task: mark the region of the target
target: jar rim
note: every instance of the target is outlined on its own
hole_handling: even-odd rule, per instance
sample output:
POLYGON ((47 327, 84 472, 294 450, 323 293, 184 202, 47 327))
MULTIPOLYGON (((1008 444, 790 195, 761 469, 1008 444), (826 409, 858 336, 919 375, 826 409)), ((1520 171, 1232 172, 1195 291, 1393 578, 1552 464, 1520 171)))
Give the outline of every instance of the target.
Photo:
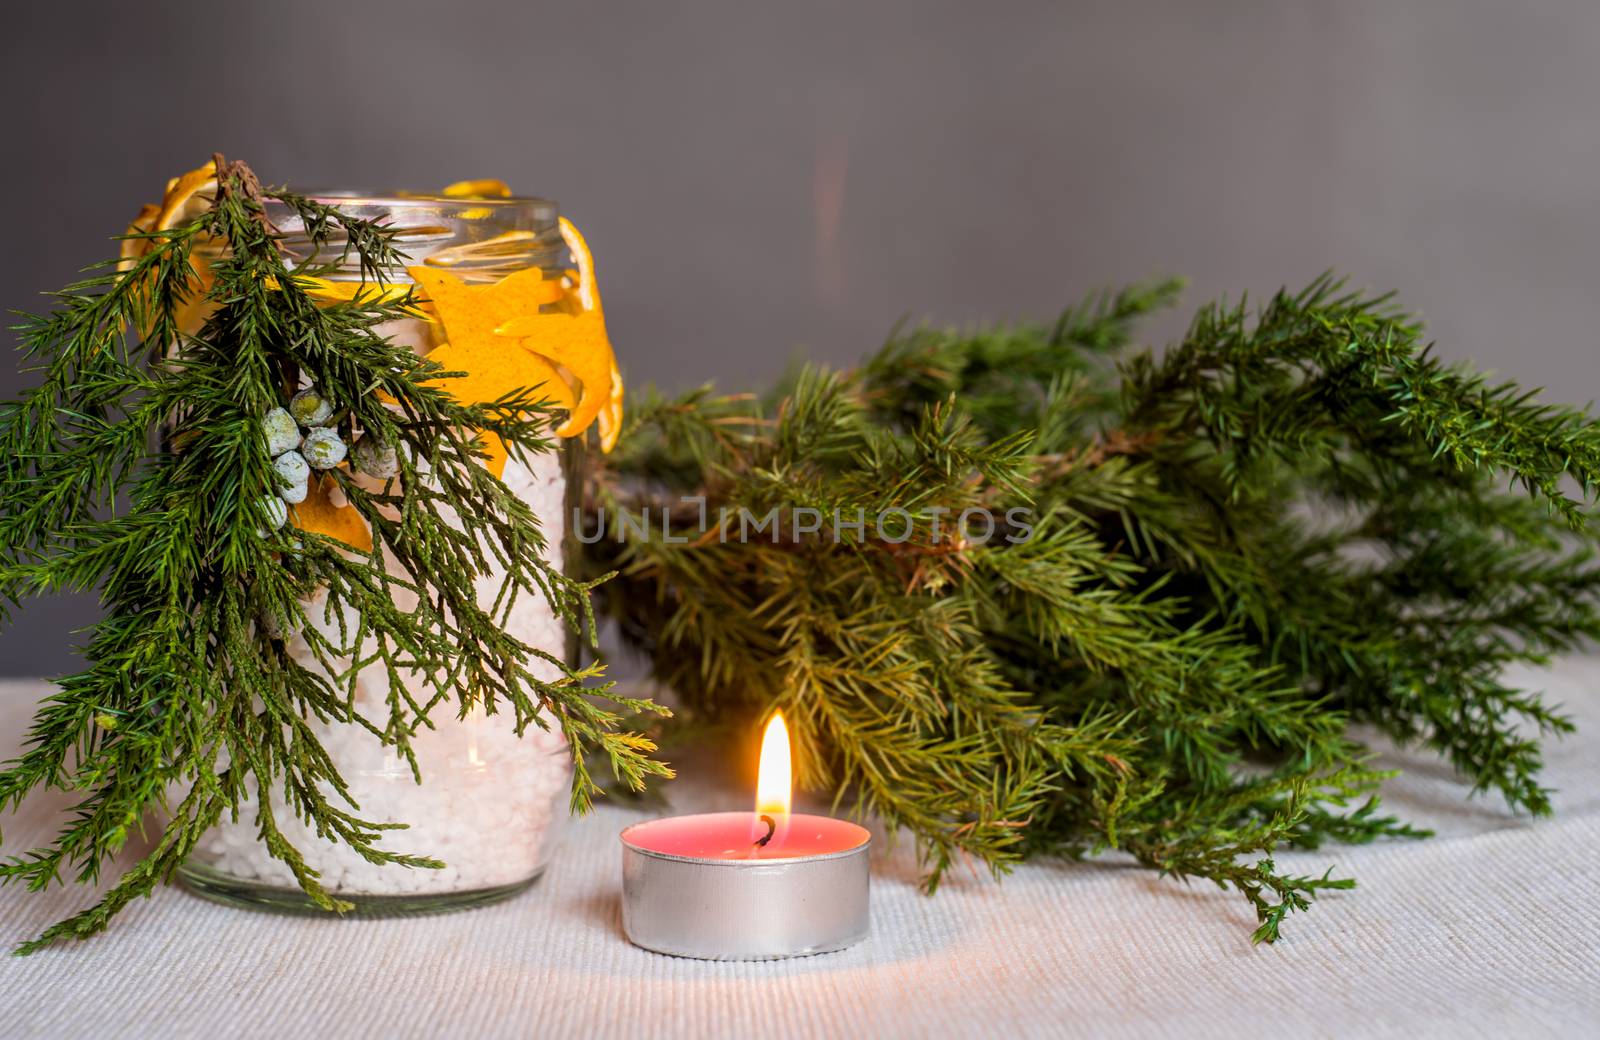
POLYGON ((349 188, 307 190, 299 193, 315 201, 333 205, 337 204, 408 209, 469 209, 485 207, 497 210, 527 209, 536 213, 548 210, 548 219, 553 222, 558 215, 557 203, 547 197, 526 195, 500 196, 455 196, 390 188, 372 190, 361 188, 349 188))
MULTIPOLYGON (((569 259, 559 227, 559 211, 555 201, 537 196, 465 197, 391 189, 376 191, 340 188, 302 191, 304 197, 393 230, 396 242, 411 262, 444 267, 471 281, 491 280, 526 267, 560 268, 569 259)), ((285 203, 269 201, 266 208, 290 252, 305 253, 307 245, 299 215, 285 203)), ((341 257, 341 269, 328 272, 336 281, 361 276, 358 260, 343 249, 342 235, 333 230, 320 248, 310 250, 309 257, 341 257)))

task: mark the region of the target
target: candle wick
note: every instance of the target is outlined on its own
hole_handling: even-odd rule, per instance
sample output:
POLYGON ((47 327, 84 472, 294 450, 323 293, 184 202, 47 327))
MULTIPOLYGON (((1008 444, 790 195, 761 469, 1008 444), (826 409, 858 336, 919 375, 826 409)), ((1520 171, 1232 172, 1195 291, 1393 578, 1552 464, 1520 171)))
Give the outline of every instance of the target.
POLYGON ((765 847, 770 841, 774 835, 776 827, 775 820, 769 815, 763 814, 758 818, 768 826, 767 834, 757 840, 754 844, 758 847, 765 847))

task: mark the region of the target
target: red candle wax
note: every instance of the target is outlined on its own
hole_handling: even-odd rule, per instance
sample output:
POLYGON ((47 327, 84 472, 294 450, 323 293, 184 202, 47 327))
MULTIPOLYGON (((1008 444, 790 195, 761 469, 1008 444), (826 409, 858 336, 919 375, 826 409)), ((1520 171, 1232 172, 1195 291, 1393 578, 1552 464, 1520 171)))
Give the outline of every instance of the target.
POLYGON ((754 812, 724 812, 662 818, 630 826, 622 832, 622 841, 645 852, 690 859, 733 861, 738 860, 785 860, 841 854, 868 844, 871 833, 857 824, 823 816, 792 814, 771 828, 754 812), (773 836, 763 845, 758 841, 771 830, 773 836))

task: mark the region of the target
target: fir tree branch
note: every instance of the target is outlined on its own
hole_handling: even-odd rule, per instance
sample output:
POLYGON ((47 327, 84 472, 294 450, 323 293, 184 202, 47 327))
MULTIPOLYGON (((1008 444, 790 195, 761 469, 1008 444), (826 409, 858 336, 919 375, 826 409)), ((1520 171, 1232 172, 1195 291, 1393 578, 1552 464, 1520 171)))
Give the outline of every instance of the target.
POLYGON ((797 372, 768 395, 651 397, 591 495, 592 567, 622 572, 601 600, 693 714, 785 710, 800 751, 803 779, 915 833, 934 883, 956 860, 972 856, 1001 871, 1019 856, 1119 848, 1166 875, 1207 878, 1239 892, 1258 913, 1257 941, 1274 941, 1286 916, 1347 881, 1285 874, 1272 859, 1280 846, 1424 835, 1377 810, 1378 775, 1346 728, 1356 720, 1437 749, 1473 784, 1535 813, 1548 812, 1536 736, 1570 727, 1536 695, 1499 679, 1508 664, 1543 661, 1600 633, 1599 578, 1584 521, 1597 476, 1599 429, 1585 412, 1537 404, 1524 391, 1439 362, 1387 298, 1348 293, 1326 277, 1253 313, 1245 304, 1203 307, 1182 341, 1164 353, 1124 353, 1135 318, 1172 299, 1172 283, 1155 283, 1070 308, 1054 326, 900 333, 853 373, 797 372), (856 533, 736 537, 738 511, 906 511, 906 540, 856 533), (1026 510, 1029 538, 970 540, 948 523, 964 509, 1026 510), (713 518, 708 532, 677 545, 648 525, 617 525, 617 513, 682 516, 685 495, 713 518))

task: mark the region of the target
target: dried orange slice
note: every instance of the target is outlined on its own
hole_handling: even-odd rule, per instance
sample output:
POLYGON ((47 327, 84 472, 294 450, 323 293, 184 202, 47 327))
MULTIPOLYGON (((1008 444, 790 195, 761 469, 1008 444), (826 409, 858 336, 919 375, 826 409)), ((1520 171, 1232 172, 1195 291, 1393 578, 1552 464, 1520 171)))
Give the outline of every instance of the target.
MULTIPOLYGON (((191 220, 208 210, 214 202, 217 186, 214 162, 169 180, 161 203, 144 205, 127 229, 129 234, 149 233, 168 229, 191 220)), ((120 270, 128 270, 136 260, 155 248, 155 240, 145 238, 132 238, 122 240, 120 270)))
POLYGON ((598 311, 601 307, 592 253, 585 240, 574 224, 567 217, 559 217, 559 226, 563 239, 572 255, 577 268, 577 281, 575 287, 575 298, 581 309, 588 311, 598 311))
MULTIPOLYGON (((150 239, 138 238, 123 238, 120 244, 120 259, 118 265, 119 272, 125 272, 131 269, 139 258, 149 251, 151 244, 150 239)), ((126 230, 126 234, 131 235, 146 234, 154 231, 156 219, 161 209, 160 204, 145 204, 126 230)))
MULTIPOLYGON (((145 204, 127 230, 130 235, 166 230, 194 219, 214 205, 217 187, 214 161, 168 181, 162 201, 157 204, 145 204)), ((211 307, 203 297, 212 284, 209 265, 202 259, 191 257, 191 264, 195 273, 189 284, 189 295, 174 317, 179 328, 189 332, 196 331, 203 324, 211 307)), ((124 238, 121 243, 118 270, 125 272, 131 270, 137 261, 156 247, 157 241, 151 238, 124 238)))
MULTIPOLYGON (((169 181, 161 203, 144 205, 128 227, 129 235, 166 230, 193 219, 210 208, 215 199, 217 185, 214 162, 208 163, 169 181)), ((119 269, 125 271, 131 268, 134 262, 155 247, 154 239, 132 238, 122 240, 119 269)))
POLYGON ((155 220, 154 230, 164 230, 193 219, 211 208, 215 200, 217 188, 216 168, 213 161, 171 180, 155 220))
POLYGON ((597 426, 602 452, 609 453, 614 448, 621 434, 623 419, 624 386, 621 375, 613 358, 611 362, 611 376, 610 391, 607 402, 601 409, 597 419, 597 426))
POLYGON ((584 313, 592 316, 609 370, 603 392, 596 382, 595 391, 597 398, 603 395, 597 414, 600 443, 603 452, 609 453, 614 447, 621 432, 625 388, 605 326, 592 253, 581 233, 571 221, 562 216, 559 222, 561 232, 577 267, 577 278, 574 293, 575 301, 584 313))

